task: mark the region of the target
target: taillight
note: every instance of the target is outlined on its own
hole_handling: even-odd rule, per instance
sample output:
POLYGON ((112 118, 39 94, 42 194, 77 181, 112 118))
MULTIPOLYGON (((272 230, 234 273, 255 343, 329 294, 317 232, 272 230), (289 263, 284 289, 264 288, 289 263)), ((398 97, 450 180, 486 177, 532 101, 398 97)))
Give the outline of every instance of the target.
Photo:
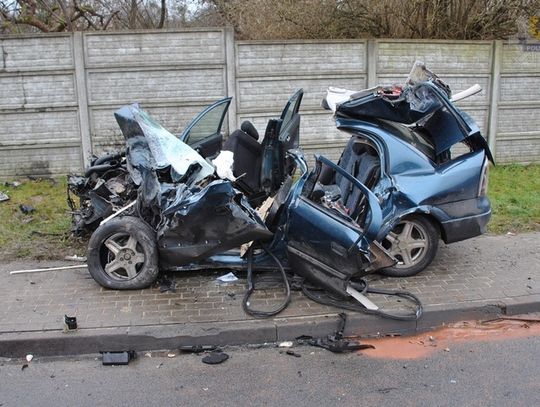
POLYGON ((489 174, 489 161, 486 159, 482 169, 482 172, 479 186, 478 197, 482 197, 487 195, 488 188, 489 174))

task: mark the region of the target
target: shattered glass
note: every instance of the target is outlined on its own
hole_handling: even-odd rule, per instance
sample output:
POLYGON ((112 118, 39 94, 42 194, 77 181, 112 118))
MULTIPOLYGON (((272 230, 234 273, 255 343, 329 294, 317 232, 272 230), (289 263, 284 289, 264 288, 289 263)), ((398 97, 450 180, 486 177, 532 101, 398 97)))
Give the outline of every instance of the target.
MULTIPOLYGON (((146 141, 147 149, 142 152, 145 156, 146 166, 156 170, 164 169, 170 166, 175 171, 170 174, 174 181, 179 181, 187 172, 194 163, 200 164, 200 168, 196 176, 194 177, 193 182, 197 182, 213 174, 215 168, 194 150, 165 129, 136 104, 124 107, 115 113, 119 124, 127 140, 133 137, 137 137, 130 132, 134 127, 133 122, 137 124, 146 141), (150 154, 147 158, 148 148, 150 154), (124 132, 125 127, 129 131, 124 132)), ((139 153, 139 143, 132 146, 131 151, 139 153)))

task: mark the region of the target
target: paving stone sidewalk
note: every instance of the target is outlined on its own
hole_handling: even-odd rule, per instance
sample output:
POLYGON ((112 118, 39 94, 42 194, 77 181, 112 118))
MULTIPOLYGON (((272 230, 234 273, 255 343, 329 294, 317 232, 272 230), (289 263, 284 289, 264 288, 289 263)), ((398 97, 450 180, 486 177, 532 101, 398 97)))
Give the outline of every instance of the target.
MULTIPOLYGON (((251 320, 242 310, 241 303, 246 284, 245 275, 238 273, 239 281, 233 284, 221 285, 216 282, 216 277, 228 271, 189 272, 169 274, 167 277, 176 283, 176 292, 161 292, 158 286, 138 291, 118 291, 103 289, 92 280, 86 269, 55 271, 31 274, 9 275, 10 270, 75 264, 64 262, 17 262, 0 265, 0 333, 56 330, 61 329, 64 314, 77 317, 80 328, 93 328, 158 325, 251 320)), ((512 236, 485 236, 450 245, 441 244, 438 255, 432 265, 418 276, 406 278, 385 278, 375 275, 368 277, 373 286, 395 289, 404 289, 418 295, 427 309, 492 304, 509 305, 526 301, 540 303, 540 232, 512 236)), ((340 310, 318 304, 308 299, 301 292, 295 291, 290 305, 278 318, 334 314, 340 310)), ((260 291, 251 302, 253 307, 272 308, 281 301, 282 291, 277 288, 260 291)), ((382 296, 372 296, 374 302, 387 308, 403 308, 403 304, 396 303, 382 296)))

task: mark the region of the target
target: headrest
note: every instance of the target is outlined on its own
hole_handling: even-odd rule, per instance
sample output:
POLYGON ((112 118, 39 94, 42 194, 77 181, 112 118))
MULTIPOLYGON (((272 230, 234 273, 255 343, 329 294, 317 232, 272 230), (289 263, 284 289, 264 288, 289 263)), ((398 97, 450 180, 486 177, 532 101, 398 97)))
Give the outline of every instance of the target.
POLYGON ((245 120, 241 125, 241 130, 252 137, 256 140, 260 139, 259 138, 259 135, 256 129, 253 124, 249 121, 245 120))

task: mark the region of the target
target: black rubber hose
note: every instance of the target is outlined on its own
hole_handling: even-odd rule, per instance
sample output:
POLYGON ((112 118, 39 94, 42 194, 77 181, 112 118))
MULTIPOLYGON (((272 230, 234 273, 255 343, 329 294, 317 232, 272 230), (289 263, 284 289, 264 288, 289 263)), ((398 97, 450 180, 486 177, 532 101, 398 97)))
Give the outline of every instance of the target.
POLYGON ((248 259, 247 274, 248 288, 242 302, 242 307, 246 313, 257 318, 267 318, 276 315, 285 309, 289 305, 291 298, 291 294, 290 285, 285 271, 279 259, 270 251, 264 246, 262 246, 266 253, 271 256, 271 257, 278 267, 282 276, 285 288, 285 301, 275 309, 268 311, 255 310, 249 307, 249 300, 255 289, 253 282, 252 264, 253 262, 253 245, 249 248, 248 259))
POLYGON ((405 321, 415 321, 419 319, 423 312, 423 308, 420 299, 412 293, 405 291, 399 291, 376 288, 369 287, 367 282, 362 279, 360 283, 353 283, 353 287, 356 288, 357 284, 363 285, 362 293, 368 293, 388 295, 400 297, 410 301, 416 305, 414 313, 408 314, 396 314, 378 310, 371 310, 367 309, 362 305, 358 303, 352 303, 345 299, 342 300, 333 298, 323 290, 317 290, 308 288, 305 284, 302 284, 302 292, 310 299, 321 304, 363 313, 373 315, 375 315, 391 319, 405 321), (322 292, 322 295, 316 295, 314 291, 322 292))

